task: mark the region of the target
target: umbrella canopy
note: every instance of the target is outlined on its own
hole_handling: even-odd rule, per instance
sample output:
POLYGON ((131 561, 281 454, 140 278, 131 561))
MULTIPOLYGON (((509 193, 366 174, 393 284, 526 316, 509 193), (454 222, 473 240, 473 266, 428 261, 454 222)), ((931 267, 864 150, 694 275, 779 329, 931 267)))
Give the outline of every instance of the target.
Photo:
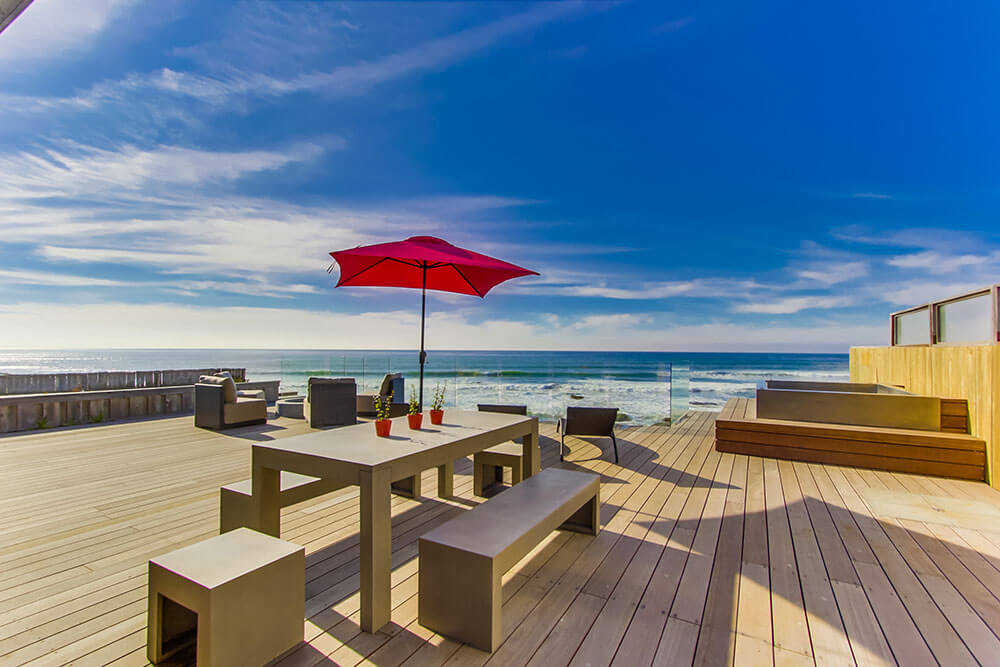
POLYGON ((337 286, 381 286, 419 288, 473 295, 484 297, 490 289, 507 280, 538 273, 494 258, 457 247, 439 238, 428 236, 415 236, 402 241, 365 246, 330 253, 340 266, 341 274, 337 286))
POLYGON ((457 247, 439 238, 428 236, 415 236, 402 241, 363 246, 329 253, 340 266, 341 273, 337 286, 376 286, 418 288, 422 289, 421 335, 420 346, 420 380, 419 399, 422 410, 423 402, 423 374, 426 355, 424 348, 424 327, 426 311, 426 289, 473 295, 484 297, 495 286, 510 279, 539 273, 485 255, 457 247))

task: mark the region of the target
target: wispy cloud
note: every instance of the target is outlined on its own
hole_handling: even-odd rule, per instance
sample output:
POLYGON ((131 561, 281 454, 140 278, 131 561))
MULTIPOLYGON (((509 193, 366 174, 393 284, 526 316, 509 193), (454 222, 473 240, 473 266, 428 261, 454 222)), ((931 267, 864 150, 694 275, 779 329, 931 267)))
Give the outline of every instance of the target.
POLYGON ((950 254, 933 251, 925 251, 917 253, 896 256, 887 260, 888 265, 904 269, 919 269, 934 274, 942 274, 951 273, 973 267, 982 267, 988 264, 992 264, 994 268, 998 268, 998 260, 1000 260, 1000 252, 995 251, 985 255, 969 254, 950 254))
MULTIPOLYGON (((68 144, 49 148, 37 154, 24 152, 0 157, 0 167, 7 176, 0 186, 0 214, 4 223, 1 243, 27 244, 38 260, 50 263, 141 267, 171 275, 209 275, 243 279, 251 282, 222 285, 216 289, 281 297, 305 282, 289 277, 310 275, 324 278, 330 250, 418 232, 431 233, 457 222, 487 217, 495 212, 531 202, 494 196, 443 196, 353 205, 325 202, 309 205, 241 194, 238 185, 242 178, 306 163, 343 144, 334 137, 317 142, 302 142, 277 150, 217 152, 168 146, 142 149, 130 145, 108 150, 68 144), (279 286, 273 289, 259 282, 263 277, 279 286)), ((188 291, 208 288, 191 282, 182 288, 188 291)), ((312 291, 302 286, 297 293, 312 291)))
POLYGON ((671 34, 679 31, 691 24, 694 20, 694 16, 687 16, 685 17, 668 21, 652 28, 651 32, 655 34, 671 34))
MULTIPOLYGON (((116 81, 105 81, 70 97, 51 97, 28 95, 0 95, 0 107, 12 111, 33 113, 64 108, 80 110, 92 109, 108 103, 129 104, 138 98, 155 93, 196 100, 204 104, 228 111, 240 110, 246 99, 266 99, 307 92, 336 97, 364 94, 373 87, 395 79, 422 72, 439 70, 494 45, 507 37, 528 31, 589 8, 588 3, 577 0, 539 3, 527 10, 377 58, 346 64, 327 71, 316 71, 285 75, 269 73, 261 69, 244 69, 226 64, 208 73, 163 68, 146 74, 135 73, 116 81)), ((214 58, 202 55, 201 59, 214 63, 214 58)))
POLYGON ((789 297, 767 302, 753 302, 734 305, 735 312, 770 314, 792 314, 811 309, 829 309, 846 307, 853 304, 853 300, 845 296, 799 296, 789 297))
POLYGON ((831 233, 837 239, 849 242, 870 245, 920 248, 946 250, 976 249, 982 246, 982 239, 978 236, 958 229, 936 228, 908 228, 884 231, 873 231, 867 227, 859 225, 851 225, 833 229, 831 233))
POLYGON ((3 33, 3 47, 0 51, 0 71, 24 70, 37 65, 39 61, 61 58, 92 46, 102 30, 131 5, 136 4, 138 0, 39 0, 31 4, 3 33))
POLYGON ((98 198, 113 193, 126 196, 130 193, 141 191, 148 195, 152 186, 209 186, 237 180, 245 175, 276 170, 295 162, 304 162, 316 159, 329 150, 343 148, 344 140, 338 137, 324 137, 317 141, 296 143, 278 150, 211 151, 175 146, 160 146, 144 150, 131 144, 110 148, 100 148, 67 142, 32 153, 22 152, 0 157, 0 169, 7 175, 0 187, 0 199, 14 199, 85 196, 98 198))
POLYGON ((829 286, 862 278, 868 274, 868 264, 863 261, 849 261, 845 262, 834 263, 796 270, 795 273, 800 279, 829 286))
POLYGON ((56 287, 98 287, 123 286, 130 284, 123 281, 105 279, 93 277, 41 271, 15 270, 0 270, 0 281, 10 285, 32 285, 56 287))
POLYGON ((894 198, 893 195, 873 192, 857 192, 850 195, 851 198, 862 199, 887 200, 894 198))

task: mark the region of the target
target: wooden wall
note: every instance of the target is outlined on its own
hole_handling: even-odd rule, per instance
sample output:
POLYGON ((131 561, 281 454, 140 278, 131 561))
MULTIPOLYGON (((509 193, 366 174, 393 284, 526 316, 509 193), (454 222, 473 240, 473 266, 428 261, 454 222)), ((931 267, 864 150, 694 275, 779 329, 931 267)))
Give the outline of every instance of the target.
POLYGON ((988 474, 991 485, 1000 489, 1000 406, 996 405, 1000 397, 1000 345, 992 344, 956 345, 877 347, 855 347, 850 350, 850 382, 868 382, 900 386, 909 392, 946 398, 967 399, 969 433, 986 441, 988 474))

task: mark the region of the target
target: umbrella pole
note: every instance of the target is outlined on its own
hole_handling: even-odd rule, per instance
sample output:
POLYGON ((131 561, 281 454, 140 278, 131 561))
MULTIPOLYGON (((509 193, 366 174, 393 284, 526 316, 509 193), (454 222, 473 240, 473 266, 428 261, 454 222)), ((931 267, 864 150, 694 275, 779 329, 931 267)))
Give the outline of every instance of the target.
POLYGON ((424 365, 426 356, 424 340, 425 336, 426 293, 426 285, 427 267, 425 262, 422 268, 422 297, 421 320, 420 350, 419 359, 420 370, 419 387, 419 407, 422 412, 423 409, 423 394, 424 372, 424 365))

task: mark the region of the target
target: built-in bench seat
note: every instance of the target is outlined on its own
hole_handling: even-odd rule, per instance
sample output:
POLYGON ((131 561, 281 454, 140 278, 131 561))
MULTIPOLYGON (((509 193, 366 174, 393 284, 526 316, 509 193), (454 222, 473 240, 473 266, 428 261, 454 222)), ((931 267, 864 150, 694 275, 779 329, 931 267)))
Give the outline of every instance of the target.
POLYGON ((986 473, 986 446, 983 440, 967 434, 940 430, 913 429, 759 418, 754 399, 736 398, 729 401, 716 421, 716 450, 725 452, 829 464, 984 481, 986 473))
POLYGON ((491 652, 496 649, 502 638, 501 611, 501 577, 554 530, 560 528, 595 535, 599 532, 599 475, 553 468, 548 468, 450 521, 431 530, 419 538, 419 581, 418 612, 420 624, 443 635, 491 652))
MULTIPOLYGON (((252 480, 249 479, 220 487, 220 534, 245 526, 252 525, 251 518, 252 480)), ((306 475, 286 471, 282 471, 280 478, 280 505, 284 508, 342 488, 346 485, 306 475)))

